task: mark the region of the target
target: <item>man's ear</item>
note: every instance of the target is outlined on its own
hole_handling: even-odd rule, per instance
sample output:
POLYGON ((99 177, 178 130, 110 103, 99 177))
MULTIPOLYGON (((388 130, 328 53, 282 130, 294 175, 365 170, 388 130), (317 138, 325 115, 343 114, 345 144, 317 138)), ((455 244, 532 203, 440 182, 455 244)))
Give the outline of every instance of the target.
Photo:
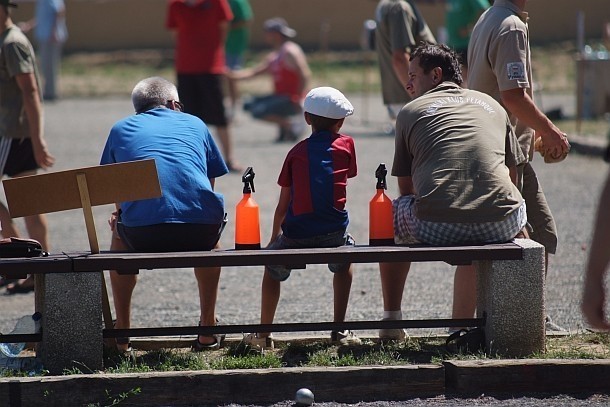
POLYGON ((311 125, 311 120, 308 112, 304 112, 303 115, 304 113, 304 118, 307 124, 307 125, 311 125))
POLYGON ((442 68, 438 67, 434 67, 432 71, 433 73, 432 78, 435 84, 439 84, 442 80, 442 68))

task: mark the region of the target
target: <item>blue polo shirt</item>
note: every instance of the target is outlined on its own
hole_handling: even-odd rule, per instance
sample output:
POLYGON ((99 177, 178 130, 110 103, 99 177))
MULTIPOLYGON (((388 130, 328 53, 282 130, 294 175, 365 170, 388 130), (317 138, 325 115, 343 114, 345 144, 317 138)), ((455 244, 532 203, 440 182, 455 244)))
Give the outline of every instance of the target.
POLYGON ((357 176, 356 156, 353 139, 348 136, 327 131, 314 132, 310 137, 300 142, 289 151, 283 165, 278 181, 279 186, 291 188, 291 198, 289 208, 282 226, 283 233, 286 237, 298 239, 323 235, 348 229, 348 214, 345 208, 347 179, 357 176))
POLYGON ((125 226, 134 227, 170 223, 221 224, 224 214, 224 201, 222 195, 213 191, 210 180, 225 175, 229 171, 206 125, 198 117, 164 108, 158 108, 131 116, 116 123, 111 130, 99 164, 106 164, 154 158, 156 165, 162 193, 160 198, 121 203, 122 219, 125 226))

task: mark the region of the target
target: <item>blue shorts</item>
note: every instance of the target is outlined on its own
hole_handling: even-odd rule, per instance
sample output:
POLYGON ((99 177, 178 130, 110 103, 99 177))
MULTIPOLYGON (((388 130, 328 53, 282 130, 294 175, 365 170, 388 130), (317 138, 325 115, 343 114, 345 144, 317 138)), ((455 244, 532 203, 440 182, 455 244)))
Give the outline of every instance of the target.
MULTIPOLYGON (((287 237, 282 234, 269 245, 266 249, 284 249, 307 248, 319 248, 330 247, 351 246, 355 246, 355 241, 352 236, 344 231, 341 231, 323 235, 302 239, 292 239, 287 237)), ((291 270, 288 266, 280 265, 270 265, 265 268, 266 270, 274 280, 284 281, 291 275, 291 270)), ((329 270, 334 273, 346 272, 352 264, 349 263, 337 263, 328 265, 329 270)))
POLYGON ((422 243, 440 246, 453 245, 499 243, 512 240, 527 223, 526 207, 525 202, 501 221, 495 222, 467 223, 450 223, 423 221, 418 219, 414 213, 415 195, 405 195, 393 200, 395 239, 396 244, 411 244, 422 243))
POLYGON ((268 95, 255 97, 245 103, 244 104, 244 110, 250 112, 253 117, 257 119, 262 119, 269 116, 289 117, 301 113, 301 108, 299 104, 293 102, 288 96, 282 95, 273 95, 268 95))

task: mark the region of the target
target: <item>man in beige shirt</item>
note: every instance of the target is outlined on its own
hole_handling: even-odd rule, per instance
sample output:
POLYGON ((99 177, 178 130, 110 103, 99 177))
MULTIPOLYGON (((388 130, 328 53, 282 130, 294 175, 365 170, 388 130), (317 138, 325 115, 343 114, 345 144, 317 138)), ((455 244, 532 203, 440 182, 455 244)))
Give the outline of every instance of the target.
MULTIPOLYGON (((413 99, 400 111, 396 123, 395 149, 392 175, 397 177, 400 195, 393 203, 394 215, 395 242, 408 244, 420 242, 435 245, 479 244, 505 242, 514 238, 526 224, 526 210, 524 201, 516 185, 517 166, 525 162, 505 110, 489 95, 460 87, 462 81, 460 64, 456 53, 444 45, 422 45, 413 50, 408 73, 407 91, 413 99)), ((380 268, 384 308, 383 319, 402 319, 401 302, 410 263, 381 263, 380 268)), ((454 297, 454 310, 476 304, 476 292, 464 297, 458 289, 454 297)), ((381 329, 380 339, 404 339, 405 331, 399 329, 381 329)), ((460 266, 456 275, 455 287, 462 287, 461 275, 469 273, 476 276, 472 266, 460 266)))
MULTIPOLYGON (((470 74, 468 86, 472 89, 486 93, 501 103, 509 114, 524 155, 531 161, 533 157, 535 139, 539 139, 540 151, 547 162, 560 161, 566 156, 570 148, 566 135, 551 122, 536 106, 533 100, 531 58, 527 20, 529 15, 524 11, 527 0, 496 0, 493 6, 482 15, 475 26, 469 43, 468 56, 470 74)), ((528 228, 530 237, 545 247, 547 264, 549 253, 555 253, 557 245, 557 235, 555 222, 539 182, 531 165, 527 163, 523 168, 519 182, 522 194, 527 204, 528 228)), ((456 317, 463 317, 474 314, 474 308, 462 310, 456 317)), ((560 328, 551 322, 547 316, 547 329, 556 330, 560 328)))

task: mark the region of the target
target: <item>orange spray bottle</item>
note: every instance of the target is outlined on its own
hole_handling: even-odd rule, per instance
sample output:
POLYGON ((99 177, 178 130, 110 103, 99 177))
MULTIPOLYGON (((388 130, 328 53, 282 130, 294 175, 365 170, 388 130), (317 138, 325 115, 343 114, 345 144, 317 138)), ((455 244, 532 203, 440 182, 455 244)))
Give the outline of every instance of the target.
POLYGON ((255 174, 252 167, 248 167, 242 176, 242 182, 244 183, 243 192, 243 197, 236 207, 235 238, 235 249, 239 250, 254 249, 260 249, 260 235, 259 212, 259 207, 252 196, 252 192, 255 192, 254 183, 254 178, 255 174))
POLYGON ((386 180, 387 171, 385 163, 381 163, 376 170, 375 175, 377 179, 376 189, 376 193, 369 204, 369 245, 373 246, 394 245, 393 210, 392 201, 383 191, 387 189, 386 180))

